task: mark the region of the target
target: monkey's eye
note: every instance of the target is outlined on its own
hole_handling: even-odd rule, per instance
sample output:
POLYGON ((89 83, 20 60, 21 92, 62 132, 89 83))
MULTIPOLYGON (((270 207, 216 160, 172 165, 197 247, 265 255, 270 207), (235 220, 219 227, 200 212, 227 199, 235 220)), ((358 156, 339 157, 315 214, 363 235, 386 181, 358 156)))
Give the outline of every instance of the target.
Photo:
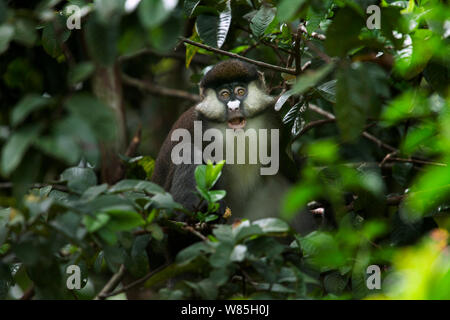
POLYGON ((243 87, 236 87, 234 91, 236 92, 234 93, 238 96, 242 96, 241 97, 245 95, 246 91, 247 90, 243 87))
POLYGON ((226 89, 224 89, 220 91, 219 94, 220 97, 225 100, 229 99, 230 95, 230 92, 226 89))

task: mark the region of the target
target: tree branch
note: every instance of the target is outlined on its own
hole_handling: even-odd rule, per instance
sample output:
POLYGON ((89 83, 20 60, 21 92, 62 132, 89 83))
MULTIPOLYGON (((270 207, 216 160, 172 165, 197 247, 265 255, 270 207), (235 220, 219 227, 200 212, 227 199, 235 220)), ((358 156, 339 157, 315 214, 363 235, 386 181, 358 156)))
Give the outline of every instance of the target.
POLYGON ((94 299, 95 300, 103 300, 106 298, 110 296, 117 295, 115 294, 111 294, 111 290, 112 292, 118 285, 121 281, 125 275, 126 270, 124 266, 125 265, 121 265, 117 273, 114 274, 100 292, 94 299))
POLYGON ((143 283, 153 276, 155 274, 159 272, 168 266, 168 264, 163 265, 148 273, 148 274, 141 278, 125 286, 124 286, 120 289, 113 291, 111 290, 107 292, 104 292, 101 296, 100 294, 96 297, 96 300, 103 299, 105 299, 109 297, 119 295, 117 294, 123 293, 129 290, 138 285, 143 283), (97 299, 98 296, 99 299, 97 299))
POLYGON ((280 72, 296 75, 296 69, 285 68, 259 61, 248 58, 240 55, 219 49, 193 41, 189 39, 183 37, 180 39, 184 42, 215 53, 227 56, 244 61, 259 66, 259 67, 274 70, 280 72))
MULTIPOLYGON (((149 48, 144 48, 133 53, 126 55, 121 56, 118 58, 119 62, 122 62, 137 58, 143 55, 150 55, 161 58, 169 58, 176 59, 181 61, 185 61, 186 57, 184 53, 180 52, 171 52, 163 54, 149 48)), ((195 55, 192 60, 191 63, 202 65, 207 65, 211 64, 211 60, 208 56, 204 56, 195 55)))
POLYGON ((195 102, 199 102, 201 100, 200 96, 193 94, 180 90, 163 87, 152 83, 134 78, 129 76, 125 74, 122 74, 122 79, 125 84, 136 87, 142 90, 145 90, 151 93, 156 95, 173 97, 191 101, 195 102))

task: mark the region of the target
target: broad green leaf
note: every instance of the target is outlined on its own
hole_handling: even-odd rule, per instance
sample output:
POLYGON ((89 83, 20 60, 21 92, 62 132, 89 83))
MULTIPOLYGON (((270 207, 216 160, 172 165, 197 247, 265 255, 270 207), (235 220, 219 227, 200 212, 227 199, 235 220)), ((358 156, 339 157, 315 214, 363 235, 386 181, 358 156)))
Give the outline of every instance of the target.
POLYGON ((28 125, 30 126, 23 127, 12 133, 5 145, 3 146, 1 158, 1 170, 3 175, 8 175, 17 168, 26 152, 28 148, 38 137, 43 128, 41 125, 28 125))
POLYGON ((72 96, 67 100, 66 105, 67 109, 74 115, 84 120, 96 134, 98 138, 106 140, 114 140, 116 131, 115 123, 116 121, 112 110, 97 99, 90 95, 82 93, 83 94, 76 94, 72 96))
POLYGON ((65 170, 61 175, 61 180, 67 181, 67 186, 72 190, 78 193, 82 193, 88 188, 97 184, 97 178, 95 172, 91 168, 73 167, 65 170))
POLYGON ((308 71, 298 77, 297 82, 291 90, 296 94, 301 95, 309 89, 314 86, 325 77, 332 71, 334 67, 334 63, 329 63, 317 70, 313 71, 308 71))
POLYGON ((267 28, 273 20, 275 17, 276 12, 275 8, 271 8, 264 5, 262 5, 256 14, 252 19, 250 23, 250 28, 254 35, 259 38, 263 36, 267 28))
POLYGON ((333 20, 326 33, 325 50, 332 56, 344 57, 348 52, 350 50, 354 48, 360 44, 358 37, 360 31, 363 26, 365 26, 365 20, 354 10, 349 7, 346 7, 339 10, 333 20))
POLYGON ((149 28, 155 27, 163 23, 167 19, 171 12, 176 6, 179 0, 170 1, 156 0, 142 0, 138 8, 138 15, 141 22, 144 27, 149 28))
POLYGON ((14 127, 19 124, 30 114, 34 111, 38 110, 42 108, 52 102, 52 99, 35 94, 29 94, 24 97, 15 105, 13 110, 11 114, 11 123, 14 127))
POLYGON ((267 218, 263 219, 257 220, 251 224, 259 226, 264 233, 284 233, 289 231, 289 227, 287 223, 280 219, 276 218, 267 218))
POLYGON ((384 110, 382 117, 384 121, 387 125, 393 125, 399 122, 399 121, 411 118, 422 117, 428 115, 431 111, 427 101, 425 93, 421 91, 417 90, 410 90, 403 93, 390 102, 388 106, 384 110))
POLYGON ((88 231, 89 232, 94 232, 98 230, 107 224, 110 219, 110 216, 106 213, 99 212, 97 213, 93 213, 92 215, 88 215, 88 214, 83 216, 83 223, 88 231))
POLYGON ((191 17, 195 9, 201 1, 199 0, 185 0, 183 6, 185 15, 188 17, 191 17))
POLYGON ((107 224, 108 228, 113 231, 126 231, 145 224, 144 218, 131 207, 121 205, 123 206, 115 206, 108 208, 102 210, 109 215, 110 219, 107 224))
POLYGON ((114 193, 130 191, 144 191, 152 194, 163 193, 164 193, 164 189, 162 188, 158 185, 152 182, 142 180, 138 180, 126 179, 120 181, 110 188, 109 191, 110 193, 114 193))
POLYGON ((219 48, 222 46, 226 39, 231 22, 231 12, 230 1, 227 1, 226 4, 225 9, 217 15, 207 14, 202 14, 197 17, 196 25, 198 33, 203 42, 211 46, 219 48))
POLYGON ((9 46, 9 43, 13 37, 14 33, 14 28, 11 26, 6 24, 4 25, 0 25, 0 54, 1 54, 7 50, 9 46))
POLYGON ((61 17, 61 19, 47 23, 43 30, 41 41, 42 41, 42 45, 44 49, 51 57, 56 58, 60 56, 64 52, 62 51, 61 42, 66 42, 70 35, 70 30, 66 29, 64 23, 64 18, 61 17), (55 28, 60 28, 61 30, 59 32, 55 31, 55 28))
POLYGON ((277 17, 280 22, 285 22, 289 21, 294 17, 297 12, 306 1, 304 0, 282 0, 277 8, 277 17))

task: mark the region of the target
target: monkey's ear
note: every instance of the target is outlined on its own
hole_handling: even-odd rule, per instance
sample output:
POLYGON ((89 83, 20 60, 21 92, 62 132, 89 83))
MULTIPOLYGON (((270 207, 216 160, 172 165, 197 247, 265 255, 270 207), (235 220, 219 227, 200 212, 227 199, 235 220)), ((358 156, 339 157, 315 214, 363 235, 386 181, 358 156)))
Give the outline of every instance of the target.
POLYGON ((267 90, 264 74, 263 72, 259 71, 257 71, 258 76, 258 80, 262 89, 265 90, 267 90))

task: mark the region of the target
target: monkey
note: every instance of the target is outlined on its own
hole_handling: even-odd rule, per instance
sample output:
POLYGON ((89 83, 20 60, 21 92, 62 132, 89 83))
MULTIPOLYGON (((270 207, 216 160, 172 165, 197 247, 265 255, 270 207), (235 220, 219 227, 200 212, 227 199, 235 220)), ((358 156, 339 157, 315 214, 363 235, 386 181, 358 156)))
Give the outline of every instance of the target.
MULTIPOLYGON (((185 129, 193 136, 196 122, 201 124, 203 132, 211 128, 223 134, 218 136, 226 137, 229 144, 226 129, 234 131, 233 140, 245 134, 244 130, 253 129, 257 131, 261 129, 282 129, 281 121, 273 107, 276 99, 267 93, 264 75, 253 65, 237 59, 229 59, 214 65, 204 76, 199 85, 201 101, 183 113, 175 123, 164 142, 156 159, 152 181, 160 185, 173 196, 174 200, 189 210, 195 210, 198 203, 194 173, 198 164, 192 163, 174 164, 171 157, 177 141, 173 141, 172 136, 176 129, 185 129)), ((284 150, 285 144, 269 139, 268 135, 262 138, 258 136, 255 141, 259 147, 268 147, 279 152, 281 168, 281 173, 273 175, 261 175, 262 163, 225 163, 216 188, 225 190, 227 194, 220 206, 219 213, 223 213, 226 207, 230 208, 233 219, 246 219, 253 220, 262 218, 279 216, 279 211, 282 198, 296 177, 292 175, 294 165, 284 150)), ((323 218, 308 212, 301 212, 290 225, 299 233, 306 234, 327 223, 323 218)), ((246 161, 256 151, 246 145, 245 152, 246 161)), ((192 154, 196 151, 191 144, 192 154)), ((234 158, 240 157, 235 151, 234 158)))
MULTIPOLYGON (((198 207, 199 201, 196 191, 195 170, 199 164, 194 161, 196 149, 192 142, 189 146, 189 161, 185 163, 173 163, 173 153, 180 141, 173 138, 176 130, 181 129, 193 136, 197 125, 201 123, 202 133, 206 133, 210 129, 215 129, 217 134, 214 139, 221 139, 225 136, 224 155, 229 143, 227 133, 232 132, 232 141, 245 137, 245 133, 250 129, 281 130, 280 136, 286 135, 278 115, 274 109, 275 97, 270 96, 267 91, 263 73, 257 70, 255 66, 237 59, 229 59, 214 65, 204 76, 199 85, 201 101, 184 112, 173 125, 163 143, 157 156, 151 181, 159 185, 172 195, 173 199, 191 212, 203 209, 198 207)), ((299 172, 285 151, 288 139, 273 140, 267 135, 257 136, 244 147, 245 158, 244 164, 234 160, 240 156, 237 149, 233 149, 233 163, 228 163, 228 156, 215 189, 226 190, 226 197, 220 201, 219 216, 223 215, 227 207, 231 209, 231 218, 226 222, 245 219, 252 221, 259 219, 279 216, 280 205, 283 197, 296 180, 295 172, 299 172), (276 174, 262 175, 260 169, 268 164, 248 162, 255 150, 251 148, 250 142, 256 143, 258 147, 270 149, 279 155, 279 170, 276 174)), ((189 233, 183 234, 166 229, 167 250, 161 249, 158 242, 150 242, 146 249, 149 260, 150 269, 154 269, 174 259, 178 252, 198 240, 195 236, 189 233)), ((298 233, 305 235, 314 230, 332 224, 332 219, 322 216, 315 215, 308 211, 302 211, 289 223, 298 233)), ((155 298, 155 290, 139 291, 127 291, 129 299, 155 298)), ((175 220, 185 221, 189 218, 180 212, 175 220)), ((207 147, 205 143, 201 143, 199 152, 203 153, 207 147)), ((171 279, 169 286, 178 280, 171 279)), ((205 159, 201 157, 201 163, 205 163, 205 159)))

